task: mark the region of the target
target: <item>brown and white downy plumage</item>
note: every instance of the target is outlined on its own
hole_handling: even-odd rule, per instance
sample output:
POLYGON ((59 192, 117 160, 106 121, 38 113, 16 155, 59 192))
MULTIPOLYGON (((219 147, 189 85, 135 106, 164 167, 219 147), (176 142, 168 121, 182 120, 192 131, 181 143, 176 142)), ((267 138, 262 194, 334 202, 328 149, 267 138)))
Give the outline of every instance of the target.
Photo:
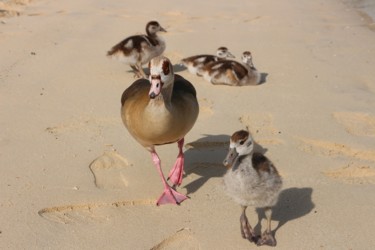
POLYGON ((261 80, 260 74, 253 64, 252 60, 252 56, 249 51, 245 51, 242 55, 242 63, 236 61, 230 60, 223 60, 208 64, 203 70, 203 75, 204 79, 211 83, 215 85, 229 85, 234 86, 255 85, 259 84, 261 80))
POLYGON ((165 41, 161 37, 156 34, 161 31, 166 33, 166 30, 156 21, 149 21, 146 26, 146 35, 137 35, 131 36, 125 39, 114 46, 112 48, 106 55, 115 58, 124 63, 129 64, 134 71, 136 77, 148 78, 143 70, 142 65, 147 63, 153 58, 162 54, 166 47, 165 41))
POLYGON ((277 170, 270 160, 262 154, 254 152, 254 143, 249 131, 241 130, 234 133, 230 139, 230 146, 229 151, 223 163, 228 169, 224 177, 224 185, 226 193, 237 203, 242 206, 242 213, 240 219, 242 237, 254 242, 258 245, 265 245, 276 246, 276 241, 271 230, 271 218, 272 212, 271 208, 277 203, 278 198, 282 185, 282 180, 277 170), (261 237, 256 236, 246 216, 246 208, 249 206, 260 208, 264 208, 267 221, 267 228, 264 232, 261 237))
POLYGON ((209 64, 215 62, 222 60, 231 58, 235 58, 226 47, 219 47, 216 52, 216 55, 211 55, 205 54, 188 57, 181 60, 181 64, 187 67, 188 71, 193 74, 195 75, 202 76, 203 72, 203 68, 209 64))
POLYGON ((121 114, 123 122, 131 135, 144 147, 151 153, 152 159, 160 174, 165 190, 157 202, 158 205, 168 203, 179 204, 188 197, 177 192, 175 188, 180 185, 182 181, 184 162, 184 155, 183 151, 184 137, 192 128, 198 116, 199 110, 195 88, 191 83, 182 77, 174 74, 172 65, 169 59, 163 56, 154 57, 150 62, 150 74, 149 79, 138 79, 129 87, 124 92, 121 99, 121 114), (173 184, 173 189, 169 186, 162 172, 160 159, 155 150, 155 146, 167 144, 178 142, 179 153, 175 164, 169 174, 168 178, 173 184))

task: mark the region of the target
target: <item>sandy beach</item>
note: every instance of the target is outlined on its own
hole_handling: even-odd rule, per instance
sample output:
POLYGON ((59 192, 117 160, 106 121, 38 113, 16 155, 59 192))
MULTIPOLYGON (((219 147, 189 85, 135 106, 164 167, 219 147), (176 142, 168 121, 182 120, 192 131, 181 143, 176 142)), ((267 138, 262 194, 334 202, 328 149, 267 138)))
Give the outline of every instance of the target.
MULTIPOLYGON (((374 250, 375 192, 375 36, 373 20, 346 1, 305 0, 203 1, 160 0, 141 3, 137 1, 76 1, 27 0, 21 1, 0 1, 0 249, 199 249, 203 250, 254 249, 259 247, 241 237, 239 222, 241 208, 223 192, 222 178, 226 171, 222 163, 228 148, 230 134, 248 127, 265 155, 271 159, 283 177, 283 188, 277 204, 273 209, 272 225, 277 243, 276 249, 325 249, 374 250), (170 205, 156 206, 155 201, 164 189, 149 153, 132 138, 122 123, 120 113, 120 95, 135 80, 129 66, 106 57, 106 52, 119 41, 131 35, 144 33, 146 22, 156 20, 169 32, 161 34, 166 42, 165 54, 175 65, 176 72, 187 79, 196 87, 200 110, 198 121, 185 138, 185 171, 183 183, 177 190, 191 197, 179 206, 170 205), (264 84, 244 87, 215 86, 179 67, 178 63, 184 57, 200 54, 213 54, 219 46, 227 46, 239 61, 242 51, 251 50, 255 67, 266 76, 264 84)), ((165 174, 172 167, 178 153, 177 144, 157 147, 165 174)), ((258 233, 266 229, 263 211, 249 208, 247 212, 250 222, 258 233)), ((272 249, 265 245, 259 249, 272 249)))

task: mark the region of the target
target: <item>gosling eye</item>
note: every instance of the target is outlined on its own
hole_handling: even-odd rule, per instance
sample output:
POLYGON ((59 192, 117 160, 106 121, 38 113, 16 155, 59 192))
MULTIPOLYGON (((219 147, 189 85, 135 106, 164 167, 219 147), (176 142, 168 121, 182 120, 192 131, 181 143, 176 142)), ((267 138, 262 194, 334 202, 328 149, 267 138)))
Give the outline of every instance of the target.
POLYGON ((241 142, 240 140, 240 145, 243 145, 245 141, 243 139, 241 142))

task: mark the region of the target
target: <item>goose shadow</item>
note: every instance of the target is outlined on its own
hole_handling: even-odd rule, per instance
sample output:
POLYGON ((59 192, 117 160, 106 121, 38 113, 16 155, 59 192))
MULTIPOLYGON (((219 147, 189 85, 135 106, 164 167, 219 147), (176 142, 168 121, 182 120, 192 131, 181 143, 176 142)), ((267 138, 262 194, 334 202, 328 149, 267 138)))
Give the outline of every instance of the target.
MULTIPOLYGON (((312 195, 313 189, 309 187, 299 188, 293 187, 295 188, 289 188, 284 190, 280 193, 278 201, 276 205, 272 209, 272 220, 278 221, 278 224, 276 228, 272 230, 274 236, 278 230, 289 221, 302 217, 308 214, 313 210, 315 206, 312 200, 312 195)), ((260 208, 257 208, 256 211, 258 215, 258 222, 254 229, 257 232, 261 232, 261 220, 266 219, 264 209, 260 208)))
MULTIPOLYGON (((194 178, 194 180, 183 187, 187 189, 187 195, 194 193, 202 187, 210 178, 221 177, 225 174, 227 170, 222 163, 228 151, 230 136, 221 134, 219 135, 204 135, 204 137, 192 142, 186 143, 185 148, 188 148, 185 152, 185 171, 184 178, 193 174, 198 176, 198 178, 194 178)), ((264 153, 268 150, 254 142, 255 150, 257 152, 264 153)))

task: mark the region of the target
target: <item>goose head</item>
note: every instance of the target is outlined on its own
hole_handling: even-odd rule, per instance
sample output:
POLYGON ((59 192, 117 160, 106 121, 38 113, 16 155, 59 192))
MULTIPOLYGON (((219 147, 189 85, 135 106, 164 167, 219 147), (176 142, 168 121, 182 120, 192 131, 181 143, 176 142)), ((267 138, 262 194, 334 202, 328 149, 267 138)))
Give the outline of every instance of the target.
POLYGON ((231 136, 230 141, 229 151, 223 162, 224 166, 228 168, 230 168, 236 160, 238 157, 246 155, 252 154, 254 149, 254 145, 253 140, 249 132, 244 130, 241 130, 236 132, 231 136))
POLYGON ((168 32, 156 21, 151 21, 147 23, 146 27, 146 31, 147 35, 151 36, 155 36, 156 33, 160 31, 163 32, 168 32))
POLYGON ((236 57, 232 54, 231 53, 228 49, 229 48, 224 47, 220 47, 218 48, 216 53, 219 58, 234 58, 236 57))
POLYGON ((149 80, 151 85, 149 93, 149 98, 154 99, 161 95, 163 89, 170 90, 170 93, 173 86, 174 78, 173 67, 169 59, 163 56, 159 56, 154 58, 150 60, 149 67, 150 71, 149 80))

